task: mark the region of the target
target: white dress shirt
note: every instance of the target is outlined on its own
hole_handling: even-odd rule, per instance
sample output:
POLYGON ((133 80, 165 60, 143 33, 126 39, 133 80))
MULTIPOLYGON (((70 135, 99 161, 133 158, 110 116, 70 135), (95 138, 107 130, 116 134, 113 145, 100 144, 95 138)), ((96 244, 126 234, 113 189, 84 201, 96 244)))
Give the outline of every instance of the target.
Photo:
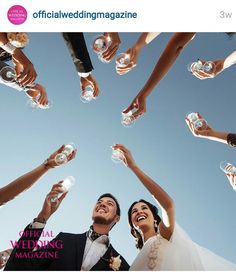
POLYGON ((100 259, 103 256, 107 250, 107 246, 109 242, 109 239, 107 235, 102 235, 93 241, 88 238, 87 236, 86 243, 83 258, 81 269, 83 271, 87 271, 91 269, 100 259))

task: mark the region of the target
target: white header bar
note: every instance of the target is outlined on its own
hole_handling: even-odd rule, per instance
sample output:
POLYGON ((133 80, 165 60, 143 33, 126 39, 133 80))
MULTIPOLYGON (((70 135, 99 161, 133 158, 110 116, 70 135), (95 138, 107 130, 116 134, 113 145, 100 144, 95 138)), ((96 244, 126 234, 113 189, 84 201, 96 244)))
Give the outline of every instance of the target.
MULTIPOLYGON (((222 32, 220 31, 233 32, 236 28, 236 0, 199 0, 195 1, 191 0, 159 0, 121 0, 117 1, 107 0, 59 0, 55 1, 51 0, 18 0, 9 0, 5 1, 1 0, 0 16, 2 29, 7 32, 15 31, 40 32, 61 32, 66 31, 77 32, 81 31, 86 32, 114 31, 135 32, 154 31, 171 32, 175 31, 222 32), (10 22, 7 15, 10 8, 15 5, 20 5, 24 7, 27 12, 27 18, 25 22, 17 25, 10 22)), ((21 14, 11 14, 17 18, 21 14)))

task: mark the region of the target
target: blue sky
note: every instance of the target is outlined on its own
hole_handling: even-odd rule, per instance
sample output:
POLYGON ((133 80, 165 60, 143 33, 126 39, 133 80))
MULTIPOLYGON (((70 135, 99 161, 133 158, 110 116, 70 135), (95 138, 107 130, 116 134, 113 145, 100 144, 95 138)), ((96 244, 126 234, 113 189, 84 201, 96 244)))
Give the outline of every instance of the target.
MULTIPOLYGON (((86 231, 91 223, 91 212, 98 196, 106 192, 111 192, 119 199, 122 211, 121 221, 111 232, 112 245, 131 263, 137 253, 133 239, 130 234, 127 219, 127 211, 131 203, 141 197, 152 202, 154 200, 129 169, 120 164, 115 164, 110 160, 111 152, 110 146, 116 143, 123 143, 129 148, 141 169, 161 185, 175 200, 178 223, 192 238, 195 242, 236 263, 235 255, 236 247, 235 230, 236 226, 235 205, 235 194, 218 165, 224 160, 236 164, 235 149, 220 143, 193 137, 184 121, 186 113, 198 110, 214 128, 221 131, 236 132, 235 120, 236 110, 235 104, 236 68, 232 67, 214 79, 201 81, 193 77, 187 70, 188 63, 199 58, 212 59, 221 59, 236 49, 235 37, 231 40, 223 33, 199 33, 183 52, 167 75, 147 99, 147 113, 134 124, 133 128, 124 128, 121 124, 121 111, 126 108, 145 83, 172 33, 163 33, 142 50, 137 67, 128 74, 121 76, 115 73, 115 60, 108 64, 101 63, 91 48, 92 42, 97 33, 86 33, 85 36, 94 68, 93 73, 100 85, 101 95, 97 100, 85 105, 80 100, 79 80, 67 49, 60 33, 30 33, 30 42, 25 51, 34 64, 38 74, 38 81, 44 85, 53 104, 52 109, 33 111, 26 107, 27 97, 22 93, 1 85, 0 113, 1 123, 1 187, 42 163, 62 143, 74 142, 78 148, 77 157, 69 164, 50 171, 44 176, 29 190, 1 208, 1 218, 0 231, 1 235, 0 250, 10 247, 10 240, 19 239, 18 233, 39 213, 45 197, 52 185, 67 176, 72 175, 76 178, 76 183, 57 212, 52 216, 47 225, 47 230, 51 230, 56 234, 61 231, 79 233, 86 231)), ((123 52, 135 42, 140 33, 120 33, 122 43, 118 52, 123 52)))

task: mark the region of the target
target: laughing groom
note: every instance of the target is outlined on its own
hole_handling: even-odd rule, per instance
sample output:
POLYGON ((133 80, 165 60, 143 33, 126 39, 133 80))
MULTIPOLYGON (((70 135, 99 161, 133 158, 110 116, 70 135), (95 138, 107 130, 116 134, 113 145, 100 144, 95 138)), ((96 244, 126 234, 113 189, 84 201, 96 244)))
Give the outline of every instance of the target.
MULTIPOLYGON (((92 270, 99 270, 103 271, 114 270, 128 270, 129 266, 125 259, 113 248, 110 242, 109 233, 112 228, 120 219, 120 207, 118 202, 114 196, 110 194, 103 194, 98 199, 92 213, 92 224, 87 232, 80 234, 64 233, 60 233, 47 245, 35 250, 35 245, 38 241, 40 234, 35 237, 28 237, 29 235, 22 236, 18 242, 18 246, 14 248, 7 264, 4 270, 29 270, 33 271, 44 270, 50 271, 54 270, 63 271, 70 271, 81 270, 85 271, 92 270), (28 239, 28 244, 33 246, 25 248, 28 239), (45 258, 38 257, 43 255, 45 258), (34 243, 31 242, 34 238, 34 243), (55 256, 52 258, 49 256, 55 256)), ((47 221, 50 217, 57 209, 66 195, 63 191, 62 185, 57 182, 52 188, 46 198, 41 211, 31 224, 26 227, 24 233, 34 233, 41 234, 47 221), (52 201, 55 197, 62 193, 62 194, 56 202, 52 201)))

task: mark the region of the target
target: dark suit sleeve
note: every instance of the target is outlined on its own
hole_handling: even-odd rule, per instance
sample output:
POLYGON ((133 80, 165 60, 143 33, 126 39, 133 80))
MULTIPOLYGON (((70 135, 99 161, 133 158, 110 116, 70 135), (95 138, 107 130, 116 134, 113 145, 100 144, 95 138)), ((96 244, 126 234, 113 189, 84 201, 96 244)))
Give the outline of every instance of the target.
POLYGON ((78 72, 83 73, 91 72, 93 69, 92 63, 89 55, 84 37, 83 33, 81 32, 76 33, 72 32, 73 33, 64 33, 62 34, 65 42, 71 55, 74 64, 78 72))
MULTIPOLYGON (((25 234, 28 231, 36 231, 38 235, 37 236, 25 237, 22 236, 18 241, 17 246, 15 246, 7 263, 4 270, 7 271, 18 271, 41 270, 45 270, 49 267, 51 262, 56 254, 55 253, 57 249, 55 247, 49 246, 40 247, 40 248, 33 252, 35 245, 38 241, 43 229, 33 229, 28 226, 24 229, 25 234), (52 256, 48 259, 47 256, 52 256)), ((60 241, 60 237, 61 233, 55 237, 50 243, 51 245, 58 241, 60 241)), ((41 242, 37 245, 41 246, 41 242)))
POLYGON ((119 270, 122 271, 128 271, 130 267, 130 266, 122 256, 121 257, 121 261, 122 259, 121 265, 119 270))

